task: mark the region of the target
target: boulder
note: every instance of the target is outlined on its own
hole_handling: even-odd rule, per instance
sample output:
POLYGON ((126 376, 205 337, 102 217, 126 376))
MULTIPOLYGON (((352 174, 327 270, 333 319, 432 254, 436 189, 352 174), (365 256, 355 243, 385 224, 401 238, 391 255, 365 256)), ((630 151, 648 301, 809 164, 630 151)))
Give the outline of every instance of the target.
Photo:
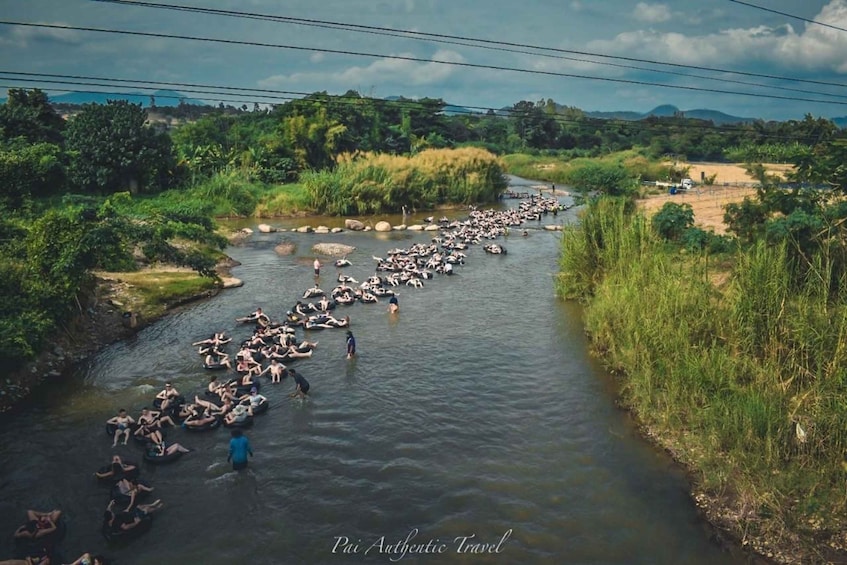
POLYGON ((335 243, 317 243, 312 248, 312 253, 320 255, 342 257, 351 253, 356 249, 355 247, 343 244, 335 243))
POLYGON ((373 230, 374 229, 370 226, 366 226, 363 231, 368 232, 373 230))
POLYGON ((359 220, 351 219, 345 219, 345 228, 355 231, 361 231, 365 229, 365 224, 359 220))
POLYGON ((375 231, 380 232, 388 232, 392 231, 392 227, 390 223, 386 221, 380 221, 374 226, 375 231))
POLYGON ((311 226, 305 225, 307 226, 302 226, 293 231, 295 231, 299 233, 310 233, 314 230, 311 226))
POLYGON ((423 225, 415 224, 407 227, 408 232, 409 231, 423 231, 424 227, 423 225))
POLYGON ((249 235, 255 232, 250 228, 243 228, 239 231, 242 233, 246 235, 249 235))
POLYGON ((438 225, 430 224, 424 228, 424 231, 437 231, 440 229, 438 225))
POLYGON ((561 231, 563 226, 559 225, 546 225, 545 224, 544 229, 548 231, 561 231))
POLYGON ((338 227, 337 227, 330 229, 330 232, 334 234, 343 232, 343 229, 338 227))
POLYGON ((404 224, 399 224, 401 225, 393 226, 392 229, 394 231, 402 231, 406 230, 407 226, 404 224))
POLYGON ((244 284, 242 280, 232 277, 221 277, 221 288, 225 289, 241 287, 244 284))
POLYGON ((259 224, 257 228, 259 232, 264 233, 271 233, 277 230, 271 226, 267 224, 259 224))
POLYGON ((330 233, 329 227, 325 226, 317 226, 319 227, 315 228, 314 233, 319 234, 326 234, 330 233))
POLYGON ((294 243, 285 241, 277 245, 274 249, 277 254, 284 256, 294 254, 296 247, 294 243))

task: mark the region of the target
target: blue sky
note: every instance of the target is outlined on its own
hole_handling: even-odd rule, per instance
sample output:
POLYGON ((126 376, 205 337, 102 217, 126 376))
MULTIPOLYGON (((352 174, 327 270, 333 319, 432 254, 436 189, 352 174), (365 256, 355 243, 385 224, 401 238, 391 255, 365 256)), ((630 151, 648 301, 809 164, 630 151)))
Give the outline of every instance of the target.
MULTIPOLYGON (((322 90, 339 94, 351 89, 373 96, 440 97, 453 104, 498 108, 523 100, 547 99, 588 110, 648 110, 660 104, 673 104, 683 109, 710 108, 737 115, 777 119, 801 118, 806 113, 830 117, 847 115, 847 88, 674 68, 674 72, 707 74, 720 80, 707 80, 597 64, 574 54, 580 61, 380 35, 81 0, 0 0, 2 20, 119 29, 308 47, 307 51, 0 25, 0 72, 21 71, 307 92, 322 90), (433 61, 457 62, 752 93, 758 96, 702 92, 556 76, 443 65, 433 61), (832 100, 840 105, 764 98, 765 93, 781 96, 832 100), (795 92, 734 84, 730 79, 802 90, 795 92), (316 49, 370 52, 379 57, 364 57, 320 52, 316 49), (395 60, 385 56, 413 57, 424 61, 395 60)), ((606 0, 158 0, 165 3, 393 28, 486 39, 843 84, 847 85, 847 32, 812 24, 724 0, 667 0, 662 2, 606 0)), ((847 29, 847 0, 750 0, 755 4, 847 29)), ((246 102, 263 100, 255 94, 234 97, 246 102)), ((30 85, 1 77, 0 84, 30 85)), ((618 60, 612 62, 645 67, 650 65, 618 60)))

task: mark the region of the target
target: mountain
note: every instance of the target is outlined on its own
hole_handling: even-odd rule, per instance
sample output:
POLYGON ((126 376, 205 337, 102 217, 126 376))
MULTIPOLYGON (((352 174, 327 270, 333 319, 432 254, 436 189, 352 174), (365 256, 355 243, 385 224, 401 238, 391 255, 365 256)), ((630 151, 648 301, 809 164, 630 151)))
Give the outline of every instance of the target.
POLYGON ((845 117, 839 117, 831 118, 831 121, 837 126, 842 129, 846 127, 847 127, 847 116, 843 116, 845 117))
POLYGON ((125 100, 134 104, 140 104, 145 107, 149 107, 151 102, 151 95, 155 100, 156 107, 176 107, 182 101, 187 104, 204 106, 208 105, 205 101, 194 99, 176 91, 170 90, 158 90, 151 94, 128 92, 91 93, 75 92, 50 97, 50 101, 54 104, 80 105, 88 103, 104 104, 109 100, 125 100))
POLYGON ((586 112, 586 116, 602 119, 615 119, 633 121, 641 120, 652 116, 657 117, 672 117, 680 114, 687 118, 697 119, 711 121, 716 125, 721 125, 737 123, 750 123, 758 120, 755 118, 748 118, 729 115, 719 111, 706 109, 697 109, 682 111, 674 105, 661 105, 648 112, 642 113, 627 111, 597 112, 586 112))

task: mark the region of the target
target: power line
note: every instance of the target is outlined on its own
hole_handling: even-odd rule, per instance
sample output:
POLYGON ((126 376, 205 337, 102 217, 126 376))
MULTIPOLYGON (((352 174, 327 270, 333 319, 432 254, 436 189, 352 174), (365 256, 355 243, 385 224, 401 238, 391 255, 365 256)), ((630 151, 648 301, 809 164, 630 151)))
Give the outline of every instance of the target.
MULTIPOLYGON (((424 107, 421 102, 409 99, 389 101, 380 99, 350 95, 332 95, 320 93, 311 93, 197 84, 94 77, 86 77, 78 75, 52 75, 41 73, 17 72, 0 71, 0 75, 15 75, 97 80, 102 82, 88 82, 73 80, 56 80, 7 77, 12 80, 31 83, 66 84, 111 88, 118 85, 102 83, 111 81, 146 90, 154 90, 163 86, 178 87, 191 94, 211 94, 217 97, 209 99, 218 102, 253 104, 257 103, 276 105, 279 100, 288 101, 299 100, 291 96, 274 96, 267 94, 259 94, 263 98, 273 98, 273 102, 255 99, 250 100, 223 98, 219 96, 238 96, 249 92, 231 92, 240 90, 306 96, 310 102, 328 103, 333 102, 355 104, 363 100, 375 103, 389 103, 400 109, 418 109, 424 107), (213 90, 195 90, 194 87, 204 88, 213 90), (215 92, 217 88, 228 92, 215 92)), ((570 125, 584 130, 611 129, 634 129, 646 131, 673 124, 649 123, 642 120, 637 121, 591 117, 586 115, 584 119, 571 119, 558 114, 549 117, 561 126, 570 125)), ((693 121, 683 124, 686 130, 714 131, 720 134, 745 133, 755 133, 756 137, 782 141, 806 141, 810 143, 815 140, 769 132, 753 132, 750 127, 735 125, 716 126, 712 124, 693 121)), ((472 110, 500 112, 500 117, 520 117, 520 112, 510 109, 499 109, 483 107, 462 106, 452 111, 453 115, 461 115, 483 117, 481 112, 472 110)), ((82 90, 56 86, 63 91, 98 94, 113 94, 119 96, 153 96, 157 98, 181 100, 185 97, 145 92, 126 92, 82 90)), ((4 88, 28 88, 18 85, 0 85, 4 88)))
MULTIPOLYGON (((168 9, 185 12, 189 12, 291 24, 374 35, 396 37, 406 39, 423 39, 437 43, 528 55, 633 70, 748 86, 838 98, 847 98, 847 95, 842 95, 816 91, 811 94, 807 89, 803 89, 730 79, 723 77, 701 75, 661 69, 553 54, 537 51, 549 48, 532 46, 535 51, 483 44, 475 44, 468 41, 483 41, 475 38, 468 38, 461 40, 442 39, 418 36, 431 35, 409 30, 395 30, 391 28, 379 28, 375 26, 359 26, 355 24, 270 15, 208 8, 161 4, 128 0, 91 0, 97 2, 129 6, 138 6, 168 9)), ((605 57, 599 54, 590 54, 596 57, 605 57)), ((499 45, 504 42, 494 42, 499 45)))
MULTIPOLYGON (((833 86, 844 88, 847 84, 725 69, 622 56, 617 56, 599 53, 493 40, 488 39, 400 29, 294 17, 290 16, 278 16, 248 12, 139 1, 135 0, 91 0, 97 2, 142 7, 148 7, 242 18, 291 23, 307 26, 382 34, 410 38, 415 37, 428 39, 435 42, 450 43, 445 40, 473 41, 482 44, 469 46, 483 48, 483 46, 502 46, 528 49, 642 63, 720 73, 818 85, 833 86)), ((633 67, 638 70, 674 74, 664 70, 633 67)), ((598 64, 609 64, 601 61, 561 58, 598 64)), ((524 51, 514 51, 521 53, 548 56, 542 53, 528 53, 524 51)), ((695 76, 680 73, 684 76, 695 76)))
MULTIPOLYGON (((816 20, 807 18, 800 16, 765 7, 740 0, 728 0, 728 1, 763 11, 783 16, 818 25, 840 31, 847 32, 847 28, 837 26, 816 20)), ((93 0, 96 1, 107 1, 105 0, 93 0)))
POLYGON ((739 92, 691 86, 663 84, 654 82, 557 72, 463 62, 453 62, 398 55, 392 55, 313 47, 309 47, 249 41, 224 39, 184 35, 97 28, 84 26, 74 26, 0 20, 0 25, 14 25, 39 28, 94 32, 99 33, 186 40, 234 45, 240 45, 326 53, 382 59, 391 59, 430 64, 436 64, 469 68, 513 72, 518 73, 581 79, 632 85, 648 86, 688 91, 692 91, 792 101, 798 101, 843 106, 847 106, 847 101, 835 101, 785 96, 770 94, 739 92))

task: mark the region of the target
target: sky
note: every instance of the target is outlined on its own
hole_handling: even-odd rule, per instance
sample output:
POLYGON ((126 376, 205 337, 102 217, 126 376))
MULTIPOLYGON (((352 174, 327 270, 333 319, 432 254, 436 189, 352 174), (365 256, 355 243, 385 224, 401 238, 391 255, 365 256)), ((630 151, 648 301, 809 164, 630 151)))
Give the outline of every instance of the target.
MULTIPOLYGON (((545 50, 486 43, 487 48, 458 44, 456 39, 394 36, 282 22, 83 0, 0 0, 0 61, 0 86, 39 87, 53 94, 62 91, 55 77, 39 76, 32 83, 7 75, 14 72, 73 75, 123 80, 201 84, 217 87, 265 89, 275 93, 241 92, 225 98, 232 104, 273 101, 268 96, 292 96, 283 92, 342 94, 351 89, 373 97, 441 98, 454 105, 497 109, 524 100, 548 100, 589 111, 646 111, 665 103, 686 110, 708 108, 738 116, 780 120, 802 119, 805 114, 828 117, 847 116, 847 0, 748 0, 753 4, 789 14, 780 15, 728 0, 667 0, 662 2, 613 0, 157 0, 162 5, 174 5, 446 35, 539 47, 545 50), (269 44, 288 48, 12 25, 8 22, 98 28, 269 44), (676 66, 577 54, 573 51, 680 65, 676 66), (806 22, 789 16, 798 16, 835 27, 806 22), (776 78, 736 74, 752 73, 776 78)), ((65 85, 73 90, 141 91, 128 85, 118 88, 65 85)), ((186 88, 172 87, 193 97, 217 103, 223 95, 188 93, 186 88)))

